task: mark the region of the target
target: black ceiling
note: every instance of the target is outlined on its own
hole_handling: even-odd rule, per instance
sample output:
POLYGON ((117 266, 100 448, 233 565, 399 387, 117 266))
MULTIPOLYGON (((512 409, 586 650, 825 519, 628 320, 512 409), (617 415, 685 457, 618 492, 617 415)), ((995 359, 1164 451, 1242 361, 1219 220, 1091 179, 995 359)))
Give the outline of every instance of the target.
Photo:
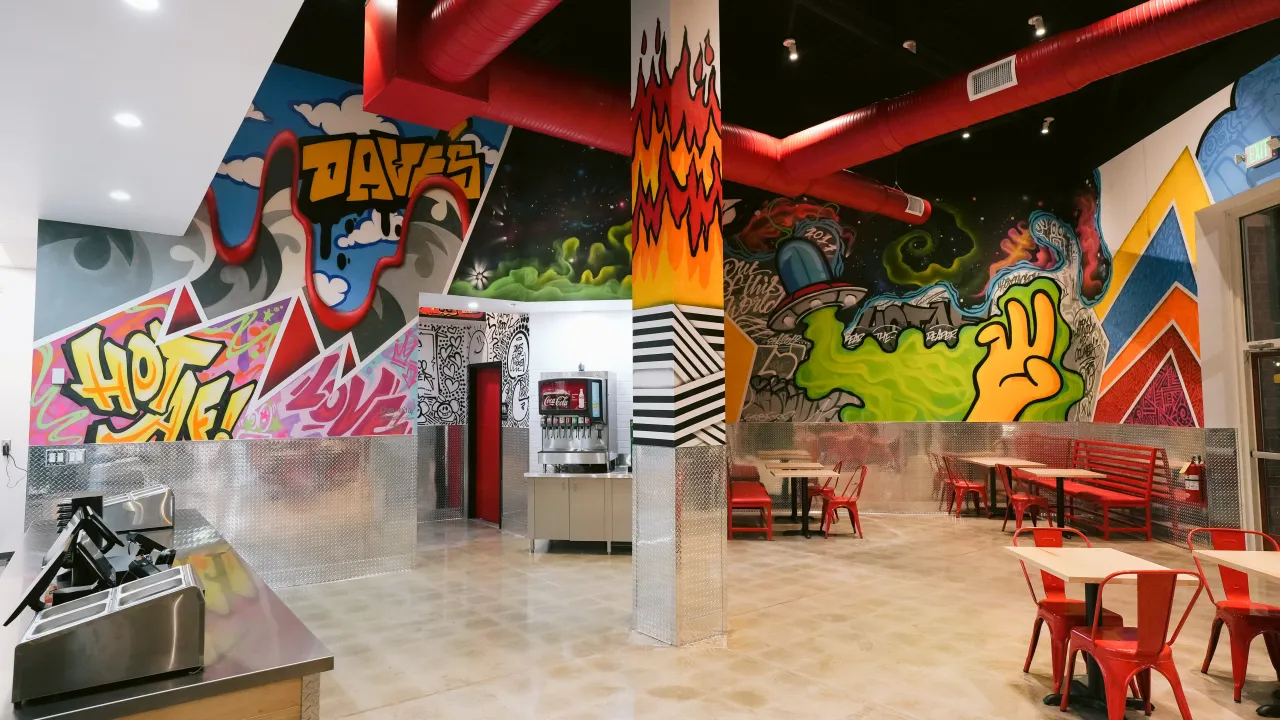
MULTIPOLYGON (((1133 0, 1057 0, 1034 3, 1005 0, 721 0, 722 83, 724 120, 780 137, 876 101, 915 90, 937 80, 993 61, 1035 41, 1028 17, 1042 14, 1050 34, 1080 27, 1134 6, 1133 0), (791 63, 781 42, 789 36, 797 40, 800 59, 791 63), (905 40, 916 40, 917 54, 901 47, 905 40)), ((1274 22, 1099 82, 1069 95, 975 127, 967 141, 952 133, 856 170, 919 193, 947 193, 975 187, 1013 189, 1086 176, 1097 166, 1253 68, 1280 53, 1280 22, 1274 22), (1038 132, 1044 116, 1055 117, 1049 136, 1038 132)), ((629 0, 566 0, 516 43, 514 51, 622 84, 629 83, 629 0)), ((361 81, 363 0, 306 0, 276 59, 283 63, 356 82, 361 81)))

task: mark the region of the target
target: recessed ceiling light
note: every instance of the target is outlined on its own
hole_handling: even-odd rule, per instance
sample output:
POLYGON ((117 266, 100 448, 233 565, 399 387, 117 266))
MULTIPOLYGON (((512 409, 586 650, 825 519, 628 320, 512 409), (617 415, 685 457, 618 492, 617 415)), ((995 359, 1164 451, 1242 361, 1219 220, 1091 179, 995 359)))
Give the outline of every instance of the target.
POLYGON ((121 126, 128 128, 136 128, 141 127, 142 123, 141 119, 135 114, 127 112, 121 112, 113 116, 114 121, 121 126))
POLYGON ((966 130, 961 135, 962 139, 969 139, 970 137, 970 132, 966 130))
POLYGON ((114 200, 122 202, 130 200, 131 196, 129 193, 122 190, 114 190, 109 193, 109 197, 114 200))
POLYGON ((469 302, 468 304, 468 308, 473 309, 474 309, 478 308, 478 303, 474 302, 469 302))
POLYGON ((138 10, 150 11, 154 11, 158 9, 160 5, 159 0, 124 0, 125 3, 138 10))

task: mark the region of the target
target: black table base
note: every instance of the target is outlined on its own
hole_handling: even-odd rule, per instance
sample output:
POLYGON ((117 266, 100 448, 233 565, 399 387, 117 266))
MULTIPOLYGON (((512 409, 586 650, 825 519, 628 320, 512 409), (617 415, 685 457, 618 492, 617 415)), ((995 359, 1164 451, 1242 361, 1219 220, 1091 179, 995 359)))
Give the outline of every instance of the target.
MULTIPOLYGON (((806 538, 811 538, 809 513, 810 505, 808 494, 809 478, 790 478, 791 486, 791 520, 801 522, 802 526, 800 533, 806 538), (805 495, 801 500, 800 494, 802 488, 805 495), (803 514, 798 512, 803 506, 803 514)), ((795 534, 793 531, 783 534, 795 534)))
MULTIPOLYGON (((1094 695, 1085 683, 1072 679, 1069 708, 1075 709, 1094 710, 1105 713, 1107 709, 1105 697, 1094 695)), ((1126 707, 1130 710, 1145 710, 1147 704, 1140 698, 1127 698, 1126 707)), ((1043 697, 1043 704, 1047 706, 1060 706, 1062 695, 1058 693, 1052 693, 1043 697)), ((1156 706, 1152 703, 1153 711, 1156 706)))

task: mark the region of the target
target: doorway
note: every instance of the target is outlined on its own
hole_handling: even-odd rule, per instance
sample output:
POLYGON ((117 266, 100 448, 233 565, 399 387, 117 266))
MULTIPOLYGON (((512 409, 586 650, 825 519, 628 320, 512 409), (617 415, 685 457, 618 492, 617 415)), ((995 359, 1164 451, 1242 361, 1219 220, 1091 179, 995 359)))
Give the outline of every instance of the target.
POLYGON ((471 509, 470 516, 500 526, 502 505, 501 378, 500 362, 472 364, 469 368, 469 399, 468 410, 470 483, 468 483, 471 509))
POLYGON ((1280 535, 1280 349, 1280 280, 1280 205, 1244 216, 1240 221, 1244 278, 1245 331, 1249 361, 1249 376, 1253 397, 1253 444, 1251 454, 1256 464, 1263 530, 1273 536, 1280 535))

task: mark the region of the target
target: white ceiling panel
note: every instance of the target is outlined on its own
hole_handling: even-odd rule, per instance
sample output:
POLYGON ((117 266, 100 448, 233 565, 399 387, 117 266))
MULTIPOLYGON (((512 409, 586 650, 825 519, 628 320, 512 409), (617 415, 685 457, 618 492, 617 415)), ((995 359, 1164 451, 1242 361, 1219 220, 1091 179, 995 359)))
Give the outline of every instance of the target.
POLYGON ((0 5, 0 156, 0 245, 33 242, 35 218, 40 218, 179 235, 183 233, 200 202, 265 73, 303 0, 14 0, 0 5), (112 117, 121 111, 137 114, 143 126, 131 129, 119 126, 112 117), (122 203, 108 196, 114 190, 126 191, 132 199, 122 203))

